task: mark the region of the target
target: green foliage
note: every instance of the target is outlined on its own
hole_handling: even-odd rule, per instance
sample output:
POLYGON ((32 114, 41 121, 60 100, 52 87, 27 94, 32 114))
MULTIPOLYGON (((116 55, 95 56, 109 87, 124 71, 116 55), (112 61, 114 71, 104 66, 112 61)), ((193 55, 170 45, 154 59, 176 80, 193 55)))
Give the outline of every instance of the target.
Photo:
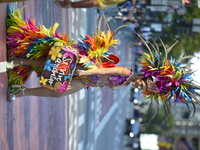
POLYGON ((143 133, 156 134, 160 135, 164 133, 164 132, 168 132, 168 133, 172 131, 174 125, 173 123, 173 119, 171 115, 167 120, 168 121, 165 121, 166 117, 167 113, 166 115, 165 108, 162 106, 160 106, 160 109, 156 116, 155 116, 152 121, 151 119, 153 116, 155 112, 154 108, 152 108, 146 113, 145 120, 147 121, 151 120, 150 122, 142 126, 141 127, 141 131, 142 129, 143 133))
MULTIPOLYGON (((193 18, 200 18, 200 10, 197 6, 197 1, 193 0, 191 4, 186 4, 185 6, 186 10, 186 14, 184 15, 178 15, 175 10, 175 12, 173 15, 173 21, 171 26, 168 26, 163 29, 163 33, 160 35, 159 35, 165 44, 169 46, 173 44, 174 42, 174 36, 175 38, 177 34, 179 34, 179 38, 176 40, 179 40, 179 43, 175 45, 171 52, 170 53, 171 56, 175 58, 179 58, 181 54, 193 55, 195 52, 199 52, 200 50, 200 33, 191 33, 193 32, 187 33, 177 33, 176 27, 180 28, 188 28, 188 31, 191 31, 192 29, 189 25, 193 24, 192 23, 193 18), (184 22, 185 24, 185 25, 181 23, 177 24, 176 20, 180 20, 184 22)), ((161 23, 168 14, 166 13, 161 13, 159 16, 159 21, 161 21, 161 23)))
POLYGON ((178 59, 183 52, 183 48, 184 49, 181 42, 179 41, 170 52, 169 55, 173 57, 174 58, 178 59))
POLYGON ((186 5, 186 9, 187 11, 185 17, 186 15, 186 20, 190 22, 194 19, 192 18, 200 18, 200 10, 197 6, 197 2, 196 1, 192 1, 192 3, 188 5, 186 5))
MULTIPOLYGON (((179 41, 172 49, 169 54, 169 56, 172 56, 174 58, 179 58, 181 54, 182 54, 184 49, 183 45, 180 40, 181 39, 176 39, 177 40, 179 41)), ((169 35, 165 37, 163 35, 161 38, 164 42, 167 48, 168 47, 169 47, 175 43, 177 41, 175 41, 175 34, 171 33, 172 32, 168 32, 169 34, 169 35)))
POLYGON ((197 34, 194 34, 190 36, 186 35, 187 34, 182 34, 181 36, 182 42, 181 40, 182 45, 183 43, 184 49, 185 54, 189 55, 193 55, 195 52, 199 52, 200 50, 200 33, 195 33, 197 34))
POLYGON ((166 16, 167 16, 167 12, 165 12, 161 13, 158 17, 159 19, 157 20, 162 21, 163 21, 166 16))

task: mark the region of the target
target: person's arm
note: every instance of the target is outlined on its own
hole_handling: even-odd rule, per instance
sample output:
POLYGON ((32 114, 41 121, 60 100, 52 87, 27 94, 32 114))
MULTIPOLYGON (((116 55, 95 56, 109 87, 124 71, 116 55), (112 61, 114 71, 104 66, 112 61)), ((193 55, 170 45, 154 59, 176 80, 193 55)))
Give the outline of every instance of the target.
POLYGON ((77 74, 77 76, 82 76, 97 75, 113 75, 126 76, 130 75, 131 71, 129 68, 123 67, 112 67, 110 68, 101 68, 89 70, 88 71, 82 70, 76 70, 75 74, 77 74))

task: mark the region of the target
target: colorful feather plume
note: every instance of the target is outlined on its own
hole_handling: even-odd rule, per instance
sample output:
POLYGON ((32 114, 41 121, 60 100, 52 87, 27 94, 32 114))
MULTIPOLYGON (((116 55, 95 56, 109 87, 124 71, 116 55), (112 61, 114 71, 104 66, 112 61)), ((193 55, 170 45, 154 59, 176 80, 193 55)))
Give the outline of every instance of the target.
MULTIPOLYGON (((92 66, 94 64, 99 68, 111 66, 114 66, 116 65, 116 61, 111 59, 110 60, 112 53, 111 53, 108 52, 110 47, 118 48, 114 45, 117 45, 118 43, 118 39, 114 39, 114 35, 115 33, 119 28, 118 29, 113 32, 112 32, 110 27, 104 15, 101 15, 98 20, 98 23, 97 32, 93 34, 93 37, 89 35, 88 35, 84 37, 81 36, 78 40, 78 42, 73 46, 75 47, 79 50, 79 54, 81 55, 90 59, 90 62, 92 62, 92 66), (100 31, 100 27, 103 17, 108 28, 108 30, 106 31, 100 31), (105 63, 109 61, 109 65, 105 63), (112 62, 112 65, 111 64, 112 62)), ((119 59, 118 57, 114 59, 119 59)), ((120 28, 123 27, 125 26, 121 26, 120 28)), ((118 60, 117 64, 119 62, 118 60)), ((85 63, 87 64, 86 61, 85 63)))
MULTIPOLYGON (((24 21, 21 15, 22 12, 25 6, 16 10, 12 9, 9 4, 7 10, 7 17, 6 21, 7 25, 7 45, 8 51, 7 53, 8 57, 16 58, 20 58, 37 59, 44 56, 47 56, 52 46, 56 43, 62 43, 63 46, 67 45, 71 45, 74 44, 74 41, 64 33, 65 34, 62 34, 56 31, 56 30, 59 25, 60 24, 56 23, 52 26, 53 27, 47 28, 42 25, 38 27, 35 22, 36 22, 34 18, 30 20, 30 16, 28 15, 27 21, 24 21)), ((9 79, 9 86, 13 84, 24 84, 29 77, 32 71, 36 72, 39 77, 42 71, 42 67, 39 67, 31 65, 24 65, 22 66, 18 66, 13 69, 8 71, 9 79)), ((10 91, 16 90, 10 87, 10 91)))
POLYGON ((177 60, 172 58, 168 58, 168 54, 173 47, 178 41, 176 41, 173 45, 168 48, 166 47, 161 39, 159 39, 162 46, 161 50, 157 44, 152 38, 153 42, 148 41, 148 43, 139 35, 137 35, 140 41, 145 45, 149 52, 149 54, 145 53, 142 57, 140 64, 142 68, 141 71, 144 77, 154 79, 153 84, 147 84, 147 89, 143 90, 143 95, 149 99, 154 100, 159 103, 159 100, 161 100, 163 104, 169 108, 169 106, 172 100, 175 103, 179 102, 188 105, 188 102, 192 104, 195 111, 195 102, 200 104, 199 96, 200 96, 199 92, 200 88, 193 79, 192 76, 194 72, 191 68, 191 64, 190 62, 184 65, 181 61, 195 57, 194 55, 186 56, 184 55, 183 57, 177 60))
POLYGON ((103 31, 99 33, 101 34, 94 34, 94 38, 93 39, 90 35, 86 36, 86 40, 83 41, 90 43, 90 47, 88 51, 89 57, 94 58, 99 58, 103 55, 102 54, 106 53, 109 49, 110 45, 111 46, 115 48, 118 48, 114 46, 114 44, 118 44, 117 41, 119 40, 114 39, 114 36, 112 32, 111 31, 103 32, 103 31))
POLYGON ((8 55, 11 57, 20 57, 29 58, 31 59, 36 58, 36 59, 47 54, 48 54, 49 48, 56 42, 61 42, 65 44, 71 44, 75 43, 71 40, 71 38, 66 36, 66 34, 62 34, 58 32, 56 32, 56 30, 59 25, 60 24, 56 23, 51 27, 48 29, 43 26, 44 25, 38 26, 36 25, 35 20, 33 17, 32 21, 28 15, 28 17, 27 22, 22 19, 21 15, 22 9, 23 11, 24 7, 20 9, 16 10, 12 10, 8 5, 7 24, 7 35, 8 43, 7 41, 8 47, 8 55))

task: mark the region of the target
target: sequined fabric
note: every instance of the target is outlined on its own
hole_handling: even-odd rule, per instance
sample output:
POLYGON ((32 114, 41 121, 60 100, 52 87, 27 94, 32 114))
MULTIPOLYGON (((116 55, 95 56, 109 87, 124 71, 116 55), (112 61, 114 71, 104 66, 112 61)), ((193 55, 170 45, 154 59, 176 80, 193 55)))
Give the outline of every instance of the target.
POLYGON ((102 75, 97 75, 85 76, 75 78, 77 79, 86 87, 102 87, 106 86, 112 88, 110 89, 115 89, 119 88, 119 87, 124 85, 127 84, 127 83, 129 79, 132 75, 132 71, 129 76, 124 77, 117 75, 108 75, 110 76, 102 75))

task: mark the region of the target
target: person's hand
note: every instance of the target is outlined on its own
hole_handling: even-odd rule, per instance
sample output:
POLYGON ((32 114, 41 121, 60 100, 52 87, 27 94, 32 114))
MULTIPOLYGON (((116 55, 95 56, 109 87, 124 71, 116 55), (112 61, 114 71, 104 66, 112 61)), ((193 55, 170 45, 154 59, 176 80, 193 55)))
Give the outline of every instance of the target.
POLYGON ((132 85, 138 88, 139 89, 145 89, 146 87, 146 83, 143 77, 142 76, 138 76, 137 79, 136 77, 132 83, 132 85))
POLYGON ((76 77, 82 76, 86 76, 88 74, 86 72, 88 71, 82 70, 77 69, 74 74, 74 76, 78 76, 76 77))

